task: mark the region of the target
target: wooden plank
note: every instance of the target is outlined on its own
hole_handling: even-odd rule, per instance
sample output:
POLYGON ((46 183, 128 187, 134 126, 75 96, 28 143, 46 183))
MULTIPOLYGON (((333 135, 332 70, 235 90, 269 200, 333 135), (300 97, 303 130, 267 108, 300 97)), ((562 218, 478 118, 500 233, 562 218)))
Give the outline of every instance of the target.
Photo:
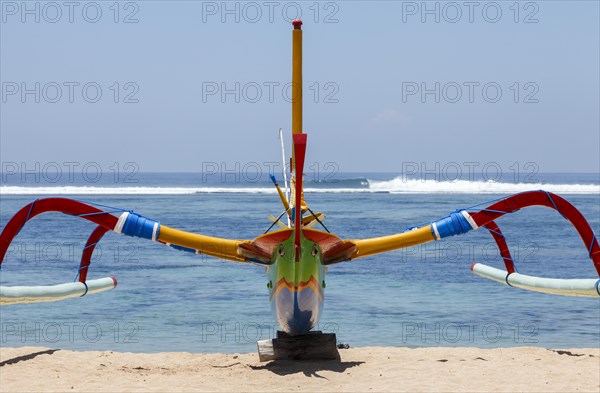
POLYGON ((269 340, 265 340, 257 341, 259 360, 261 362, 265 362, 273 360, 275 360, 275 353, 274 355, 272 340, 268 339, 269 340))
POLYGON ((305 335, 297 336, 291 336, 278 331, 277 337, 271 340, 263 340, 257 342, 260 361, 281 360, 340 360, 339 353, 337 349, 337 339, 334 333, 311 332, 305 335))

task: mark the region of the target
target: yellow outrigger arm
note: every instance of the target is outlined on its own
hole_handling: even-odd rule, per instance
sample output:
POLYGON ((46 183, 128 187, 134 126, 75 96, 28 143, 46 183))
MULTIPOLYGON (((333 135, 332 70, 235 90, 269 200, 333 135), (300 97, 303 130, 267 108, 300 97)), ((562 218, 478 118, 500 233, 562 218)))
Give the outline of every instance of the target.
POLYGON ((427 225, 422 227, 410 230, 402 233, 379 237, 356 240, 346 240, 347 243, 352 243, 357 249, 350 259, 355 259, 390 251, 414 246, 436 240, 432 229, 432 225, 427 225))
POLYGON ((483 223, 463 209, 452 213, 449 215, 423 226, 410 228, 401 233, 386 236, 356 240, 346 240, 346 242, 353 244, 356 248, 350 259, 360 258, 376 254, 414 246, 451 236, 463 234, 479 228, 483 223))
POLYGON ((249 244, 251 240, 230 239, 215 237, 185 231, 173 228, 133 212, 122 212, 112 231, 130 236, 143 238, 162 243, 179 250, 186 251, 198 254, 203 254, 217 258, 238 262, 252 262, 240 253, 240 247, 245 244, 249 244))
POLYGON ((186 251, 192 251, 199 254, 203 254, 214 257, 239 262, 245 262, 246 258, 238 253, 239 246, 246 243, 250 243, 250 240, 240 240, 220 238, 188 232, 172 228, 164 225, 160 225, 160 232, 157 240, 168 245, 178 249, 182 249, 186 251))

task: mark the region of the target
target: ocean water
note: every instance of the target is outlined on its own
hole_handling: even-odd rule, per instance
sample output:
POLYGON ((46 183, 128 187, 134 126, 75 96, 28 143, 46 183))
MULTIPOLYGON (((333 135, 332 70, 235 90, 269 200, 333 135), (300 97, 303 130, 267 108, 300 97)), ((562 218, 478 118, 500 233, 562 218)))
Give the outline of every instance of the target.
MULTIPOLYGON (((468 268, 475 261, 498 267, 502 264, 490 234, 480 230, 458 237, 331 266, 327 278, 326 299, 319 329, 336 333, 340 342, 355 346, 379 345, 419 347, 426 346, 486 347, 535 346, 563 348, 600 346, 600 300, 594 299, 552 296, 511 288, 473 275, 468 268)), ((89 279, 115 275, 120 282, 116 290, 55 303, 5 306, 0 308, 1 346, 43 346, 57 348, 146 352, 179 351, 195 352, 255 352, 256 340, 273 337, 277 328, 270 311, 264 268, 185 253, 151 242, 108 233, 98 247, 88 275, 89 279)), ((138 173, 126 182, 106 176, 98 180, 63 177, 50 183, 48 175, 3 175, 0 190, 0 224, 2 229, 14 213, 37 197, 62 195, 132 210, 179 229, 228 238, 252 239, 269 228, 268 214, 278 215, 283 209, 266 176, 138 173)), ((327 227, 342 238, 363 238, 390 234, 443 217, 450 212, 521 191, 542 188, 563 195, 583 213, 597 234, 600 228, 600 176, 596 174, 537 174, 533 182, 516 182, 510 176, 504 179, 440 179, 388 174, 341 173, 326 179, 307 177, 306 199, 313 210, 325 212, 327 227)), ((32 219, 14 240, 0 271, 1 285, 50 285, 74 280, 82 248, 94 225, 82 219, 50 213, 32 219)), ((550 277, 591 278, 598 277, 583 244, 570 224, 550 208, 529 208, 498 219, 521 273, 550 277)))

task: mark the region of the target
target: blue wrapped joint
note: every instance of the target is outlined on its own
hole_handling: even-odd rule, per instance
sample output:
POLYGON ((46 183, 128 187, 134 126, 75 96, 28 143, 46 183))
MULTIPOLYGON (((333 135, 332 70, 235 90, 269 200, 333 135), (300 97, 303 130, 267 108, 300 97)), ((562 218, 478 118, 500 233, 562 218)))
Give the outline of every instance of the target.
POLYGON ((434 236, 437 240, 447 237, 466 233, 473 229, 477 229, 477 227, 473 222, 473 225, 469 222, 470 216, 465 210, 460 210, 431 224, 431 229, 434 236))
POLYGON ((158 239, 160 228, 160 224, 156 221, 150 219, 133 212, 129 212, 125 220, 119 233, 134 237, 138 237, 155 241, 158 239))

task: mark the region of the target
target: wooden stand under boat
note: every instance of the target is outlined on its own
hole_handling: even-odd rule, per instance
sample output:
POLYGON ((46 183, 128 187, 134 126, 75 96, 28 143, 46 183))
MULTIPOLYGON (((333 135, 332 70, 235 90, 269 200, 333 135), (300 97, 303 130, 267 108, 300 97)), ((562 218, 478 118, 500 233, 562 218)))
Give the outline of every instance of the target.
POLYGON ((335 333, 323 333, 320 331, 312 331, 304 335, 295 336, 291 336, 279 330, 276 338, 268 340, 262 340, 257 342, 258 347, 259 361, 264 362, 274 360, 339 360, 340 358, 337 348, 337 342, 335 333))

